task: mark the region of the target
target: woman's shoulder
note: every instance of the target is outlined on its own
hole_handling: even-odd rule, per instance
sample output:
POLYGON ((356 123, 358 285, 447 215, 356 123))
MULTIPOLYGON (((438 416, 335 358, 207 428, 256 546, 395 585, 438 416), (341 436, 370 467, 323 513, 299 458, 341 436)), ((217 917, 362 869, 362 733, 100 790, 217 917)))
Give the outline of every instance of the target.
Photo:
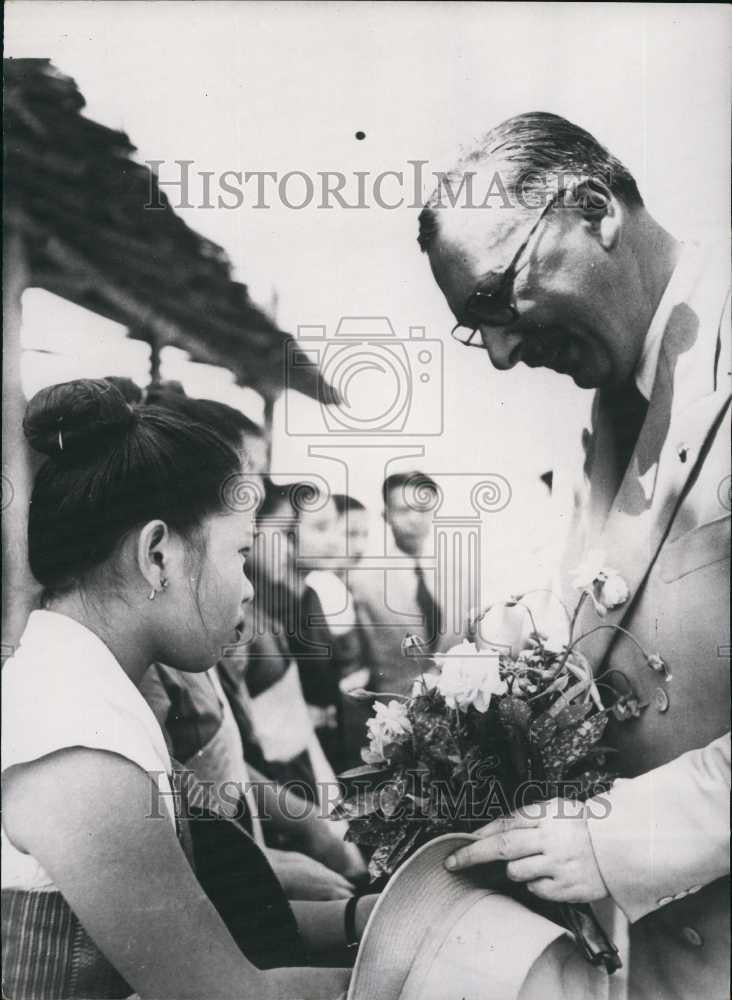
POLYGON ((98 638, 78 623, 56 613, 38 611, 32 613, 18 649, 3 667, 2 742, 4 771, 13 766, 30 762, 57 751, 78 746, 121 754, 148 770, 169 770, 169 759, 160 727, 139 691, 110 652, 98 638))
POLYGON ((54 717, 66 713, 75 716, 103 703, 131 700, 134 705, 136 689, 105 644, 85 627, 64 615, 47 611, 33 611, 17 648, 2 669, 3 713, 10 718, 24 717, 26 723, 30 721, 28 712, 47 723, 46 713, 54 717))

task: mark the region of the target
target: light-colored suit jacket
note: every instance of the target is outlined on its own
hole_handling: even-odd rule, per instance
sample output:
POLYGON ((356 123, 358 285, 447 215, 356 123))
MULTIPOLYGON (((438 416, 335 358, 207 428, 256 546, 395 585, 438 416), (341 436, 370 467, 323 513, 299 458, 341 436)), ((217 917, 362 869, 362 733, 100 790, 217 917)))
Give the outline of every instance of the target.
MULTIPOLYGON (((630 921, 629 996, 657 1000, 721 1000, 729 995, 729 693, 730 445, 729 270, 726 258, 705 258, 684 300, 675 303, 666 327, 647 416, 622 483, 614 478, 613 430, 604 411, 601 391, 594 400, 592 433, 585 436, 585 491, 575 514, 563 577, 587 547, 601 548, 629 585, 630 601, 603 620, 629 629, 647 652, 658 652, 667 662, 671 678, 653 670, 632 641, 607 628, 596 632, 581 647, 599 672, 614 670, 602 679, 621 693, 631 686, 644 706, 639 717, 620 722, 611 718, 606 741, 617 749, 615 764, 622 777, 607 796, 609 814, 589 821, 595 855, 612 897, 630 921)), ((583 631, 601 623, 587 601, 579 625, 583 631)))

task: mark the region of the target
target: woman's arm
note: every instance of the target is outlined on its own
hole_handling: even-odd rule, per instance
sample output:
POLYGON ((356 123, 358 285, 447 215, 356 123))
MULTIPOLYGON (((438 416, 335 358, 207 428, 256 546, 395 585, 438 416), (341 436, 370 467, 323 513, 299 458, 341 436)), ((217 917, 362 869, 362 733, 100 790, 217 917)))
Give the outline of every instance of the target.
MULTIPOLYGON (((332 822, 320 815, 320 808, 307 802, 303 797, 267 778, 248 765, 250 780, 261 818, 271 822, 274 829, 299 840, 304 852, 349 879, 362 877, 367 870, 358 848, 354 844, 344 841, 332 822)), ((334 802, 339 790, 333 788, 334 802)))
POLYGON ((13 845, 32 855, 44 868, 99 948, 142 998, 186 1000, 334 996, 344 989, 348 974, 343 970, 294 969, 260 972, 242 955, 212 904, 207 899, 187 861, 168 817, 151 816, 151 778, 140 768, 120 755, 75 747, 8 770, 5 775, 3 824, 13 845))
MULTIPOLYGON (((310 952, 317 958, 323 958, 332 963, 352 963, 355 956, 347 947, 345 936, 345 902, 338 900, 324 902, 292 902, 291 905, 296 917, 300 931, 310 952)), ((354 918, 356 938, 360 941, 371 911, 379 896, 373 894, 360 897, 356 903, 354 918)))

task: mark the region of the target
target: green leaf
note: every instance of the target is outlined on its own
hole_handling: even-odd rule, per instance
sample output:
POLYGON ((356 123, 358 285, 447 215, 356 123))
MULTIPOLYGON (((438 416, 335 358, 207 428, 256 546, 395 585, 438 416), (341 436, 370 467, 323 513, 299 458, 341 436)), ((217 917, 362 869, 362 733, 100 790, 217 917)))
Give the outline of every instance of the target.
POLYGON ((419 825, 414 824, 407 831, 401 840, 395 846, 389 856, 388 861, 389 868, 393 871, 405 860, 413 848, 422 831, 419 825))
POLYGON ((544 712, 532 721, 529 728, 529 739, 530 743, 538 747, 542 747, 549 743, 557 731, 557 724, 555 720, 548 712, 544 712))
POLYGON ((525 733, 528 732, 532 716, 531 708, 523 699, 513 696, 507 696, 500 699, 498 706, 499 715, 502 723, 507 726, 512 726, 525 733))
POLYGON ((358 794, 345 799, 337 806, 342 818, 352 819, 369 815, 375 812, 379 807, 378 797, 373 790, 365 790, 358 794))
POLYGON ((558 729, 563 729, 579 724, 593 710, 594 704, 591 701, 572 705, 564 709, 554 716, 558 729))
POLYGON ((373 853, 368 866, 368 870, 372 882, 384 875, 390 876, 415 841, 420 832, 419 824, 400 824, 384 825, 382 841, 373 853))
POLYGON ((554 739, 541 747, 541 757, 549 778, 557 778, 566 773, 567 768, 583 758, 600 739, 607 725, 607 715, 598 714, 582 722, 577 726, 567 728, 559 732, 554 739))
POLYGON ((575 684, 565 692, 559 696, 553 704, 547 711, 554 717, 570 705, 575 698, 586 690, 590 685, 590 680, 584 680, 575 684))
POLYGON ((339 779, 345 782, 358 778, 365 777, 372 777, 376 778, 386 775, 389 771, 389 767, 377 767, 369 764, 365 764, 346 770, 338 775, 339 779))
POLYGON ((377 812, 366 817, 356 818, 350 821, 347 839, 368 849, 379 846, 384 841, 384 837, 389 835, 387 821, 377 812))
POLYGON ((379 807, 386 817, 390 818, 395 815, 404 797, 404 787, 403 783, 395 782, 386 786, 379 791, 377 798, 379 807))

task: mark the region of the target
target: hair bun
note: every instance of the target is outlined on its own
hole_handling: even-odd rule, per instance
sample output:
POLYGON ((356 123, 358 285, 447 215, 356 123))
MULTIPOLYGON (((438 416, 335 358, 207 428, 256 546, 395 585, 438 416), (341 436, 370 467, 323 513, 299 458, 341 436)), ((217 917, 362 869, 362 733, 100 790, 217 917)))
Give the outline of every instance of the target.
POLYGON ((127 431, 135 419, 134 411, 117 387, 106 379, 80 379, 47 387, 39 391, 28 403, 23 423, 24 434, 32 447, 37 451, 56 457, 84 457, 98 451, 101 445, 108 445, 127 431))

